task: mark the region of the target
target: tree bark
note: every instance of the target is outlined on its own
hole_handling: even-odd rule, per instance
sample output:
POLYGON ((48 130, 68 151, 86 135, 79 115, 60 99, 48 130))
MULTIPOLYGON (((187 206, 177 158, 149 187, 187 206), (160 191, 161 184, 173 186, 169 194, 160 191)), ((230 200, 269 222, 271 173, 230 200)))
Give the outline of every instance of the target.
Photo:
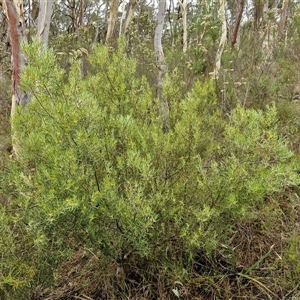
POLYGON ((12 75, 12 102, 11 115, 14 115, 16 105, 20 105, 25 106, 28 102, 28 98, 26 94, 21 91, 19 87, 20 83, 20 74, 23 69, 25 64, 23 55, 20 46, 21 42, 27 41, 24 20, 23 2, 20 0, 4 0, 2 4, 7 16, 8 23, 8 27, 11 49, 12 75))
POLYGON ((25 106, 29 102, 29 98, 26 93, 22 92, 20 89, 20 75, 23 69, 25 64, 23 55, 20 47, 20 43, 27 41, 26 37, 24 17, 23 4, 22 0, 5 0, 1 2, 6 13, 8 22, 8 29, 10 41, 11 49, 12 76, 12 94, 11 117, 12 139, 12 152, 17 156, 18 151, 16 134, 14 131, 14 117, 17 105, 25 106))
POLYGON ((185 53, 187 50, 187 34, 188 36, 187 27, 187 0, 179 0, 179 4, 182 10, 182 17, 183 35, 183 52, 185 53))
POLYGON ((78 21, 79 25, 78 23, 79 27, 80 27, 84 25, 84 4, 85 6, 84 0, 80 0, 80 7, 79 18, 79 23, 78 21))
POLYGON ((263 9, 262 22, 263 26, 262 45, 262 49, 266 52, 270 51, 269 50, 269 46, 270 34, 269 29, 270 26, 268 17, 269 7, 269 1, 267 0, 263 0, 263 9))
POLYGON ((137 2, 137 0, 130 0, 130 2, 129 2, 125 18, 122 28, 122 34, 126 34, 128 28, 132 19, 133 15, 133 11, 135 6, 137 2))
POLYGON ((37 18, 38 18, 39 8, 39 1, 37 0, 36 0, 32 1, 31 9, 30 18, 31 19, 32 19, 34 25, 37 18))
POLYGON ((238 7, 235 23, 231 40, 231 46, 234 47, 237 43, 239 32, 241 21, 243 13, 244 7, 244 0, 238 0, 238 7))
POLYGON ((157 23, 155 31, 154 42, 154 48, 156 57, 157 69, 158 67, 157 84, 156 95, 159 100, 160 104, 160 112, 163 123, 163 129, 166 133, 169 129, 169 107, 167 102, 163 98, 163 89, 164 79, 166 74, 167 68, 165 61, 162 44, 162 38, 164 23, 165 10, 166 4, 166 0, 159 0, 159 4, 157 18, 157 23))
POLYGON ((111 42, 113 35, 117 20, 118 6, 118 0, 112 0, 110 9, 110 13, 107 32, 106 38, 106 42, 109 43, 111 42))
POLYGON ((120 22, 119 33, 119 37, 123 34, 122 30, 123 26, 123 21, 125 18, 125 11, 126 9, 125 0, 121 0, 121 17, 120 22))
POLYGON ((257 33, 259 30, 261 20, 263 12, 263 8, 262 5, 263 5, 261 1, 257 1, 253 0, 254 12, 254 31, 257 33))
POLYGON ((277 38, 279 41, 283 39, 285 32, 286 23, 287 17, 288 0, 283 0, 283 2, 281 10, 280 19, 278 27, 278 34, 277 38))
POLYGON ((52 13, 53 7, 53 0, 41 1, 43 0, 40 1, 39 10, 38 20, 37 33, 37 39, 41 41, 46 48, 48 44, 50 26, 52 13))
POLYGON ((218 79, 219 75, 219 72, 221 68, 221 60, 224 48, 227 38, 227 25, 225 12, 225 8, 226 0, 220 0, 220 19, 222 23, 222 29, 220 41, 218 50, 216 56, 215 68, 213 74, 214 78, 217 79, 218 79))

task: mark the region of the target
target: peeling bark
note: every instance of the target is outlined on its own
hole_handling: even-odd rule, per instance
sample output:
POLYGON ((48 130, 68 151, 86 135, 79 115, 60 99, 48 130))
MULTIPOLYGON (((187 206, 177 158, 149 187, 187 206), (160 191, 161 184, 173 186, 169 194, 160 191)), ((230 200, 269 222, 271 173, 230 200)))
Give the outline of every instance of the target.
POLYGON ((23 14, 23 6, 22 1, 17 1, 7 0, 2 2, 3 7, 6 13, 8 21, 8 28, 11 47, 12 76, 12 104, 11 115, 14 115, 16 105, 20 105, 25 106, 28 102, 28 98, 26 94, 22 92, 19 88, 20 82, 20 76, 21 72, 25 65, 24 58, 20 48, 20 43, 26 41, 26 37, 25 30, 23 14))
POLYGON ((17 137, 14 131, 14 125, 13 118, 15 114, 17 104, 25 107, 28 102, 29 102, 29 98, 26 93, 25 93, 20 90, 20 75, 23 69, 25 64, 23 55, 20 47, 20 43, 27 41, 25 32, 25 28, 23 12, 23 2, 20 0, 6 0, 2 1, 2 5, 6 13, 8 22, 8 31, 10 40, 11 48, 12 77, 12 95, 11 116, 12 138, 12 152, 17 156, 18 151, 17 142, 17 137))

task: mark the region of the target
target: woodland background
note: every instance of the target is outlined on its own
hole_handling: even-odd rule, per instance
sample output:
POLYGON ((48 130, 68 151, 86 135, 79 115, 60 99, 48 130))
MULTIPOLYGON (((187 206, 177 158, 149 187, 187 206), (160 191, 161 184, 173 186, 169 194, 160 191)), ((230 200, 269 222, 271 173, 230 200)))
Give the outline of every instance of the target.
POLYGON ((0 19, 0 101, 1 108, 0 155, 0 299, 241 299, 300 299, 300 213, 299 190, 300 150, 299 146, 300 80, 300 9, 298 0, 212 0, 183 1, 114 0, 108 1, 74 0, 58 1, 2 0, 0 19))

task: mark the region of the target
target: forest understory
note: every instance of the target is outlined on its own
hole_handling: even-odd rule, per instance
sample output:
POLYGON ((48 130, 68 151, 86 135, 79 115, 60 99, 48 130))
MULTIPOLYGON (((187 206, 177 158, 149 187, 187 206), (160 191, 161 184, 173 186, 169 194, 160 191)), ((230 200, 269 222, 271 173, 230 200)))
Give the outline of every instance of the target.
POLYGON ((114 300, 166 300, 261 299, 300 300, 300 70, 300 10, 298 1, 276 0, 164 1, 70 0, 63 2, 1 0, 0 11, 0 300, 114 300))

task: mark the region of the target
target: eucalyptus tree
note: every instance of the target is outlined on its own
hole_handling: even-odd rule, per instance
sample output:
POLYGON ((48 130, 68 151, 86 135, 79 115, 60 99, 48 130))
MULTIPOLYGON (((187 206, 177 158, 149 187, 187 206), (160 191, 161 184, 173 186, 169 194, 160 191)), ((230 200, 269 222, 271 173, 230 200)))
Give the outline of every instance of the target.
POLYGON ((125 34, 127 31, 131 21, 132 21, 133 17, 134 10, 135 6, 136 8, 137 0, 129 0, 129 4, 128 2, 126 6, 124 7, 127 9, 124 11, 125 15, 124 20, 122 19, 120 23, 120 35, 123 34, 125 34), (126 14, 125 12, 126 11, 126 14))
MULTIPOLYGON (((25 64, 24 56, 20 46, 21 42, 27 41, 25 24, 24 15, 24 10, 23 1, 19 0, 6 0, 2 1, 2 5, 6 14, 8 25, 8 30, 11 48, 12 77, 12 97, 11 112, 11 116, 13 119, 16 109, 16 105, 22 105, 23 107, 28 103, 29 99, 27 94, 23 92, 20 88, 20 76, 25 64)), ((17 155, 16 136, 13 132, 12 141, 13 139, 13 150, 17 155)), ((13 130, 13 122, 11 122, 13 130)))
POLYGON ((284 38, 286 26, 286 22, 288 15, 288 8, 289 0, 283 0, 281 8, 279 24, 278 25, 278 31, 277 38, 278 40, 282 40, 284 38))
POLYGON ((117 0, 111 0, 110 6, 110 10, 108 24, 106 38, 106 42, 110 43, 113 37, 114 33, 114 31, 116 26, 118 14, 118 7, 119 1, 117 0))
POLYGON ((24 106, 28 103, 28 98, 26 94, 20 90, 20 74, 25 64, 24 57, 21 50, 20 43, 27 40, 26 34, 26 30, 24 16, 24 8, 22 0, 6 0, 2 1, 2 5, 6 14, 8 24, 8 28, 11 50, 12 72, 12 107, 11 111, 12 115, 14 114, 16 105, 19 104, 24 106))
POLYGON ((48 45, 48 41, 49 35, 50 26, 54 0, 48 0, 46 1, 40 0, 39 9, 38 19, 37 32, 37 38, 46 46, 48 45))
POLYGON ((229 41, 232 47, 239 43, 240 39, 240 27, 244 11, 245 5, 245 0, 235 0, 231 1, 227 1, 227 8, 230 16, 229 23, 229 41))
POLYGON ((188 36, 187 21, 187 9, 188 1, 186 0, 179 0, 178 2, 180 6, 182 11, 182 15, 183 39, 183 51, 184 53, 187 51, 188 43, 188 39, 187 41, 188 36))
POLYGON ((222 24, 222 27, 220 40, 219 47, 217 51, 215 65, 213 75, 216 80, 219 76, 219 74, 221 67, 221 63, 222 55, 226 41, 227 41, 227 25, 225 9, 226 4, 226 0, 220 0, 220 20, 222 24))

